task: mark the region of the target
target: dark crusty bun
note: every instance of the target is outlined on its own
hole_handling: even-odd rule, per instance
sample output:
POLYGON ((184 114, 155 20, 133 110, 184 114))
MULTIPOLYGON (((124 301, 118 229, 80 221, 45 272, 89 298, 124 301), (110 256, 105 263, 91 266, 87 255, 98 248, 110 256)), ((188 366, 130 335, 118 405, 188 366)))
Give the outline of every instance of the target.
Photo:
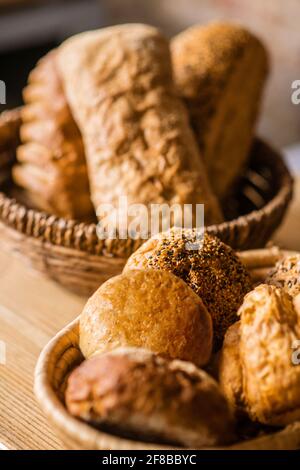
POLYGON ((98 355, 82 363, 69 377, 66 395, 66 403, 69 411, 75 416, 96 425, 106 426, 118 433, 140 439, 177 444, 192 447, 208 446, 228 442, 232 437, 232 418, 226 401, 214 379, 191 363, 177 360, 169 361, 146 350, 134 349, 119 349, 103 355, 98 355))
POLYGON ((300 292, 300 254, 294 254, 284 258, 283 260, 279 261, 267 276, 266 283, 274 285, 277 287, 281 287, 293 297, 297 296, 300 292))
POLYGON ((152 269, 169 271, 181 278, 200 296, 211 315, 213 320, 214 336, 214 345, 216 350, 221 344, 224 334, 228 327, 238 319, 237 312, 243 300, 244 295, 251 290, 252 284, 248 273, 237 257, 232 249, 217 238, 206 233, 193 246, 192 241, 196 239, 196 231, 173 228, 169 231, 152 238, 143 244, 129 259, 124 269, 124 273, 131 269, 152 269))
POLYGON ((168 272, 148 270, 146 271, 138 270, 114 277, 105 282, 89 300, 84 308, 80 318, 80 347, 84 356, 88 358, 93 355, 124 346, 142 347, 171 358, 176 358, 191 361, 198 365, 202 365, 208 362, 211 354, 212 342, 212 324, 210 316, 200 298, 179 278, 168 272))
POLYGON ((189 111, 192 125, 207 168, 208 173, 214 192, 221 198, 225 197, 245 166, 252 141, 264 85, 268 71, 268 58, 265 48, 255 36, 240 26, 228 23, 217 22, 212 24, 191 27, 174 38, 171 43, 171 47, 175 82, 179 92, 185 100, 189 111))

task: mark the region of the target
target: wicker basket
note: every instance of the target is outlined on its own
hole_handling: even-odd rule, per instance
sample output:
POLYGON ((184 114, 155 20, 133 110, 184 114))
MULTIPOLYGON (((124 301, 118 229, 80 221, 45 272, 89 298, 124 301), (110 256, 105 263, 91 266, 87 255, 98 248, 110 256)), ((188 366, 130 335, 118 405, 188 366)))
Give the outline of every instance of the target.
MULTIPOLYGON (((170 447, 130 440, 102 432, 72 417, 65 408, 63 399, 67 379, 70 373, 83 359, 78 344, 78 318, 53 338, 42 352, 37 364, 35 374, 35 394, 42 409, 68 448, 77 449, 108 450, 173 449, 170 447)), ((228 447, 228 449, 270 449, 283 450, 300 448, 300 421, 280 431, 262 435, 253 439, 240 442, 228 447)), ((248 267, 255 281, 262 281, 268 271, 284 253, 275 247, 270 249, 248 251, 240 254, 240 258, 248 267)))
MULTIPOLYGON (((32 266, 56 281, 82 295, 89 295, 106 279, 120 272, 130 254, 141 244, 141 240, 99 240, 96 233, 96 223, 82 223, 53 216, 40 211, 29 209, 15 194, 15 189, 11 177, 11 167, 14 162, 20 123, 18 110, 0 114, 0 182, 2 193, 0 193, 0 240, 2 247, 19 254, 27 260, 32 266)), ((228 222, 208 227, 208 231, 216 235, 226 243, 239 250, 253 248, 263 247, 281 222, 292 196, 292 179, 281 156, 258 139, 254 144, 249 167, 242 178, 236 192, 225 202, 224 209, 228 222)))

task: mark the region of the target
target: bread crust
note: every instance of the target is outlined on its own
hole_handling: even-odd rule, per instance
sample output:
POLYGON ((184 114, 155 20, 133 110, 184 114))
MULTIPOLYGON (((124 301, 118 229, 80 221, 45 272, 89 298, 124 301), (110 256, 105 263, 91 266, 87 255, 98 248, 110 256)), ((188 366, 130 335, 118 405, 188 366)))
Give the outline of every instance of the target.
POLYGON ((66 402, 68 409, 73 415, 96 425, 108 426, 116 432, 136 438, 170 443, 192 447, 198 447, 228 442, 232 439, 232 417, 225 399, 221 392, 217 383, 207 374, 191 363, 175 360, 169 361, 148 351, 140 349, 119 349, 104 355, 98 355, 86 361, 74 371, 69 378, 66 394, 66 402))
POLYGON ((194 26, 182 32, 171 41, 171 48, 175 82, 179 92, 186 102, 191 118, 191 123, 204 159, 213 190, 220 199, 225 198, 231 190, 246 164, 254 132, 264 85, 268 72, 268 57, 265 49, 261 42, 251 33, 240 26, 228 23, 216 22, 203 26, 194 26))
POLYGON ((240 343, 240 352, 243 374, 243 386, 247 409, 252 419, 271 425, 286 425, 300 418, 300 366, 292 363, 293 344, 300 338, 300 312, 289 295, 282 289, 267 285, 260 285, 246 296, 239 313, 241 318, 240 343))
POLYGON ((240 321, 238 321, 230 326, 226 332, 219 360, 219 380, 220 386, 224 394, 234 413, 239 417, 245 415, 245 405, 243 395, 243 379, 240 352, 240 321))
POLYGON ((22 123, 20 131, 22 145, 18 148, 17 153, 18 164, 13 168, 13 176, 16 183, 26 189, 32 196, 31 198, 39 208, 47 210, 57 215, 70 218, 89 219, 94 212, 90 198, 88 178, 83 144, 81 135, 69 109, 56 65, 57 51, 53 50, 40 60, 29 76, 28 86, 24 90, 24 99, 25 105, 21 111, 22 123))
POLYGON ((293 297, 296 297, 300 292, 300 254, 295 254, 290 256, 286 256, 283 260, 277 262, 274 268, 271 270, 266 279, 267 284, 275 285, 277 287, 281 287, 289 294, 293 297))
POLYGON ((200 366, 208 362, 211 354, 212 342, 212 324, 210 316, 201 300, 183 281, 170 273, 161 271, 144 271, 138 270, 114 277, 104 283, 89 300, 83 310, 80 319, 80 348, 84 356, 88 358, 96 354, 124 346, 142 347, 171 358, 176 358, 190 361, 200 366))
POLYGON ((238 414, 242 412, 247 413, 253 421, 275 426, 284 426, 300 419, 300 366, 293 363, 292 359, 294 350, 292 345, 297 344, 300 337, 300 299, 299 295, 293 299, 282 289, 271 285, 261 284, 247 295, 239 311, 240 321, 230 328, 225 337, 220 364, 220 384, 223 392, 233 408, 238 414))
POLYGON ((124 220, 125 227, 128 219, 127 215, 119 205, 119 196, 126 196, 129 204, 138 203, 148 205, 152 203, 205 204, 205 219, 208 224, 220 222, 222 218, 220 207, 211 190, 203 164, 191 129, 189 125, 187 112, 182 102, 177 96, 173 85, 170 55, 168 43, 156 28, 144 25, 132 24, 112 27, 97 31, 80 34, 68 40, 60 46, 58 56, 60 71, 71 108, 84 139, 89 170, 92 198, 96 212, 105 204, 110 204, 118 210, 121 226, 124 220))

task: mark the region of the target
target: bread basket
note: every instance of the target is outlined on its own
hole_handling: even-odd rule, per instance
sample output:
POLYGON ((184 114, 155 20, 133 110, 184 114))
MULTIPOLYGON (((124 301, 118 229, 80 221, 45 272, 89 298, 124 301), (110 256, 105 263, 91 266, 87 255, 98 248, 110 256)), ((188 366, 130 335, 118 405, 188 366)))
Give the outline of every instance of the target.
MULTIPOLYGON (((67 411, 63 402, 64 390, 69 373, 83 360, 78 344, 78 318, 53 338, 43 350, 37 364, 35 374, 35 394, 42 409, 68 448, 75 449, 104 450, 173 449, 170 447, 126 439, 100 431, 72 417, 67 411)), ((262 434, 254 438, 236 443, 226 448, 235 450, 250 449, 258 449, 265 450, 269 449, 280 450, 296 449, 300 448, 300 422, 296 422, 279 431, 268 434, 262 434)), ((240 257, 249 270, 256 281, 262 281, 268 271, 283 254, 278 248, 274 247, 269 249, 257 250, 252 250, 240 253, 240 257)))
MULTIPOLYGON (((28 208, 15 193, 15 188, 11 178, 11 168, 14 161, 20 123, 19 110, 14 110, 0 115, 0 182, 1 186, 0 201, 0 240, 2 249, 14 252, 22 256, 35 268, 66 287, 82 295, 89 295, 106 279, 120 272, 128 257, 141 244, 141 240, 98 240, 95 223, 81 223, 71 220, 56 217, 47 213, 28 208)), ((253 248, 263 247, 281 222, 292 196, 293 182, 281 156, 266 144, 256 139, 251 155, 249 167, 241 179, 240 184, 233 195, 224 203, 224 210, 230 221, 208 227, 208 232, 215 234, 226 243, 239 250, 253 248)))

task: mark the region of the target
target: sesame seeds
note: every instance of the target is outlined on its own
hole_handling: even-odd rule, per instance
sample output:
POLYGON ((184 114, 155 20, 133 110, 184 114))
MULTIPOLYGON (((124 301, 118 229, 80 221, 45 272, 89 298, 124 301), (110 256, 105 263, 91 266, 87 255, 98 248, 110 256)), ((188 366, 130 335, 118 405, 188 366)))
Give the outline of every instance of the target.
POLYGON ((232 249, 213 236, 206 233, 201 244, 197 250, 188 250, 185 243, 191 240, 191 233, 179 234, 172 230, 161 239, 148 258, 148 267, 170 271, 182 279, 199 295, 212 316, 214 328, 214 350, 218 349, 222 343, 225 332, 229 326, 237 320, 237 311, 243 300, 244 295, 251 290, 252 284, 248 273, 237 257, 232 249))

